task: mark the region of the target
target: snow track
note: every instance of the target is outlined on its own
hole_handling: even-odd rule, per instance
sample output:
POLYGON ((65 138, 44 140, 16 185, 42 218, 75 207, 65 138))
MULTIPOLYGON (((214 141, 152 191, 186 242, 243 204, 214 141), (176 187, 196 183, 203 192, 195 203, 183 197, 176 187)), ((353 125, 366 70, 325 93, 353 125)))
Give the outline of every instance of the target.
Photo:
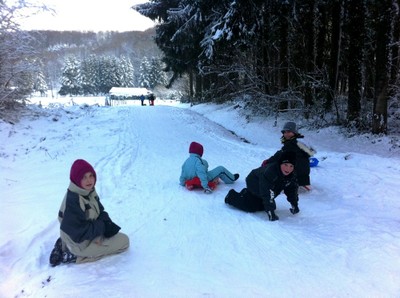
POLYGON ((300 194, 300 214, 292 216, 284 195, 277 197, 279 221, 270 223, 263 212, 252 214, 242 212, 225 205, 224 197, 231 187, 239 191, 245 186, 245 176, 276 148, 277 142, 265 147, 254 142, 261 133, 242 130, 239 136, 191 109, 158 105, 151 107, 134 106, 71 108, 67 110, 49 110, 46 118, 26 120, 12 127, 1 125, 0 137, 8 139, 0 148, 1 167, 0 186, 4 191, 1 205, 3 233, 0 237, 0 297, 300 297, 396 297, 400 290, 400 234, 398 229, 399 191, 399 164, 382 157, 371 157, 355 153, 319 152, 327 158, 320 161, 319 167, 312 169, 313 192, 300 194), (70 166, 76 158, 84 158, 94 165, 98 177, 97 190, 103 204, 112 218, 130 238, 131 246, 128 252, 88 264, 48 267, 48 256, 58 235, 57 212, 68 183, 70 166), (221 183, 213 194, 207 195, 200 191, 188 191, 178 184, 181 166, 188 155, 188 146, 193 140, 204 144, 204 156, 211 168, 221 165, 242 176, 233 186, 221 183))

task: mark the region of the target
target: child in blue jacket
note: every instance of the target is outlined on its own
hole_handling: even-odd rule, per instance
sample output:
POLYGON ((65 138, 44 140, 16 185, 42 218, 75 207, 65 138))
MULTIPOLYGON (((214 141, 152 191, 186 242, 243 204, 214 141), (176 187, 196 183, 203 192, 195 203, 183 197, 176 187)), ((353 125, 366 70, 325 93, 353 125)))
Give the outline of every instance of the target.
POLYGON ((215 182, 216 179, 220 179, 227 184, 231 184, 239 178, 239 174, 233 174, 224 167, 223 166, 219 166, 209 171, 208 170, 208 162, 204 159, 202 157, 204 150, 201 144, 196 142, 192 142, 189 147, 189 153, 190 155, 183 164, 181 173, 180 178, 180 185, 185 186, 185 182, 197 177, 200 181, 205 193, 211 193, 212 189, 209 182, 215 182))

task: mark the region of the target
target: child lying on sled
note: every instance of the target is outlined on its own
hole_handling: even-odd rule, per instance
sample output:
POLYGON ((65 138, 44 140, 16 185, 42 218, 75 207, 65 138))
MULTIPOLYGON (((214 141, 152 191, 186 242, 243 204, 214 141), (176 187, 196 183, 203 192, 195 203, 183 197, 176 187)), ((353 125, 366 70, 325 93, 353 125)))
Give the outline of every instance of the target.
POLYGON ((184 186, 188 189, 191 190, 195 188, 203 188, 205 193, 211 193, 218 183, 220 179, 227 184, 231 184, 239 178, 239 174, 233 174, 224 167, 220 165, 212 170, 208 171, 208 162, 204 159, 202 159, 203 151, 203 146, 196 142, 192 142, 189 147, 189 156, 183 164, 181 173, 180 178, 180 185, 184 186))

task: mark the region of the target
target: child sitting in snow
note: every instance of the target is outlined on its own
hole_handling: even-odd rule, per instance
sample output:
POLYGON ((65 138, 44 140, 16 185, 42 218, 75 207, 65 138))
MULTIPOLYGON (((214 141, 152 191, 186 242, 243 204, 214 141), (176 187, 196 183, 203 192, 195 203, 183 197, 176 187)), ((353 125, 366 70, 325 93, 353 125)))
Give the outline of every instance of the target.
POLYGON ((50 264, 55 267, 61 263, 79 263, 95 261, 105 256, 122 252, 126 250, 129 246, 129 240, 127 235, 119 233, 120 227, 113 223, 100 201, 95 189, 96 177, 96 173, 93 167, 89 163, 82 159, 78 159, 73 163, 70 173, 70 183, 60 208, 58 216, 60 224, 60 237, 56 242, 50 256, 50 264))
POLYGON ((231 184, 239 178, 239 174, 233 174, 224 167, 223 166, 219 166, 212 170, 208 172, 208 162, 202 158, 203 152, 203 146, 196 142, 192 142, 189 147, 189 156, 186 160, 182 166, 182 169, 180 177, 180 185, 185 186, 189 189, 192 189, 197 186, 195 181, 198 179, 199 183, 198 187, 202 187, 205 193, 211 193, 220 179, 227 184, 231 184))
POLYGON ((301 186, 308 191, 311 190, 310 181, 310 162, 309 158, 313 156, 316 152, 313 148, 309 147, 303 143, 297 140, 300 138, 304 138, 304 136, 297 131, 296 124, 295 122, 286 122, 282 130, 282 134, 281 141, 284 146, 271 157, 263 161, 262 165, 264 166, 268 163, 278 161, 283 152, 292 152, 296 153, 296 173, 298 181, 299 186, 301 186))

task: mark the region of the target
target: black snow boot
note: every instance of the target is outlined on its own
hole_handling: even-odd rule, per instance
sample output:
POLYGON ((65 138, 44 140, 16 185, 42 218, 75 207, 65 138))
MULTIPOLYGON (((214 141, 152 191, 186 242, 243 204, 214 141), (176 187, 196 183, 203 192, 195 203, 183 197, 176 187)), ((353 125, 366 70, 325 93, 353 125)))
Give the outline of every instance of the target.
POLYGON ((77 258, 75 255, 70 252, 68 248, 66 248, 66 252, 65 250, 62 254, 62 263, 66 264, 71 263, 75 263, 77 258))
POLYGON ((226 196, 224 201, 225 201, 226 204, 230 204, 235 195, 239 194, 233 189, 231 189, 226 196))
POLYGON ((279 218, 275 213, 274 211, 267 211, 268 216, 270 221, 274 221, 279 220, 279 218))
POLYGON ((62 261, 63 257, 62 246, 62 242, 61 238, 58 238, 50 255, 49 261, 51 266, 54 266, 52 267, 59 265, 62 261))

